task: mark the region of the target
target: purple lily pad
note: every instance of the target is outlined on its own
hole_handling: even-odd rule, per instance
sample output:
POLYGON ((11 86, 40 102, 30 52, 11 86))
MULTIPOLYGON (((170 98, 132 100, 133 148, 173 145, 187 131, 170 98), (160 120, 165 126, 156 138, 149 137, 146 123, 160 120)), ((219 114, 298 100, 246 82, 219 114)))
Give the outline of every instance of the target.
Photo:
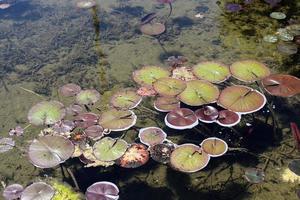
POLYGON ((242 8, 243 10, 242 5, 234 3, 227 3, 225 6, 226 10, 229 12, 238 12, 242 10, 242 8))
POLYGON ((115 200, 119 199, 119 190, 117 186, 113 183, 105 181, 101 181, 103 182, 97 182, 92 185, 88 187, 85 195, 87 200, 115 200))
POLYGON ((193 111, 189 109, 185 108, 177 108, 167 114, 165 118, 165 123, 168 127, 179 130, 188 129, 190 129, 198 125, 198 119, 193 111))
POLYGON ((157 144, 164 143, 162 142, 166 139, 167 135, 163 130, 157 127, 146 127, 148 128, 144 128, 140 129, 138 137, 139 137, 141 142, 146 145, 148 146, 152 146, 157 144))
POLYGON ((78 114, 83 112, 83 107, 80 107, 82 106, 75 104, 73 104, 69 106, 66 108, 66 113, 69 115, 74 115, 72 116, 78 115, 78 114))
POLYGON ((85 128, 87 128, 93 125, 96 125, 98 123, 98 119, 99 119, 98 115, 97 115, 93 113, 82 113, 80 114, 75 117, 75 121, 76 127, 85 128))
POLYGON ((219 115, 217 121, 218 124, 225 127, 231 127, 236 125, 240 122, 241 118, 241 115, 238 113, 231 111, 227 110, 223 110, 219 112, 219 115))
POLYGON ((24 129, 20 126, 19 125, 14 128, 9 130, 9 135, 12 136, 19 136, 23 135, 24 131, 24 129))
POLYGON ((99 125, 94 125, 92 126, 91 126, 85 129, 85 131, 84 131, 86 135, 90 138, 94 140, 97 140, 103 137, 104 135, 104 128, 99 125))
POLYGON ((59 93, 62 95, 67 97, 74 96, 80 92, 81 91, 81 87, 75 84, 71 83, 67 84, 59 88, 59 93))
POLYGON ((8 186, 4 189, 3 193, 3 197, 6 199, 4 200, 11 200, 18 199, 20 198, 24 188, 23 187, 22 185, 18 184, 13 184, 8 186))
POLYGON ((51 127, 55 132, 60 133, 62 133, 69 132, 75 128, 75 123, 73 121, 67 120, 62 120, 57 122, 51 127))
POLYGON ((21 199, 22 200, 51 200, 55 193, 55 192, 54 188, 47 184, 43 182, 37 182, 35 183, 34 183, 25 188, 26 189, 22 192, 21 199))
POLYGON ((199 120, 206 123, 213 123, 218 117, 219 113, 217 109, 215 107, 211 106, 204 106, 204 107, 195 111, 195 113, 199 120))

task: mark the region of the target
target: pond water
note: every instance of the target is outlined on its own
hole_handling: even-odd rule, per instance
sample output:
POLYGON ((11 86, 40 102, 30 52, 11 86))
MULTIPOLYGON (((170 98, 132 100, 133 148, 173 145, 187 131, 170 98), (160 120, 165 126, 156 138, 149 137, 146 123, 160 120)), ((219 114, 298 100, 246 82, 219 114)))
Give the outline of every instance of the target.
MULTIPOLYGON (((82 89, 96 89, 100 94, 100 99, 94 106, 85 108, 99 115, 110 109, 110 99, 115 92, 123 88, 140 88, 131 75, 144 66, 158 66, 165 69, 172 69, 166 60, 171 56, 183 56, 188 60, 182 65, 190 67, 204 61, 214 61, 223 63, 228 66, 240 60, 255 60, 268 66, 273 74, 280 73, 300 76, 300 28, 294 39, 289 39, 282 29, 293 24, 300 26, 300 0, 255 0, 251 1, 235 0, 175 0, 172 4, 172 12, 168 18, 170 9, 169 4, 151 0, 97 0, 96 5, 90 8, 79 8, 76 1, 47 0, 0 0, 0 138, 12 137, 15 142, 15 148, 0 154, 0 188, 1 194, 5 186, 15 183, 27 186, 34 182, 43 181, 51 184, 54 180, 75 186, 73 179, 67 171, 72 171, 82 195, 88 187, 97 181, 108 181, 117 185, 120 191, 119 195, 121 200, 155 199, 172 200, 213 199, 217 200, 250 199, 296 200, 300 181, 300 177, 288 171, 288 164, 293 160, 300 158, 290 126, 290 122, 300 123, 299 116, 300 111, 299 94, 286 98, 267 95, 269 104, 275 112, 276 126, 273 125, 267 105, 255 114, 242 115, 242 121, 233 128, 222 127, 215 123, 207 124, 200 122, 197 128, 181 130, 169 129, 164 122, 165 113, 154 112, 153 103, 155 97, 144 97, 140 107, 133 110, 138 118, 135 126, 127 131, 113 132, 108 136, 115 138, 121 137, 129 143, 138 142, 138 129, 145 127, 158 126, 167 133, 167 139, 177 144, 192 143, 198 146, 205 138, 214 136, 225 140, 229 146, 229 151, 222 156, 211 159, 205 168, 193 173, 183 173, 166 164, 160 164, 151 159, 143 166, 131 169, 123 168, 116 164, 112 166, 84 167, 77 157, 69 159, 59 167, 45 169, 37 168, 29 161, 28 150, 31 143, 46 126, 29 125, 27 115, 30 108, 39 102, 47 100, 58 100, 68 107, 75 99, 63 97, 58 91, 60 87, 68 83, 78 84, 82 89), (157 13, 154 20, 166 26, 166 31, 156 36, 141 33, 141 19, 151 13, 157 13), (264 174, 264 180, 256 185, 245 178, 245 171, 250 168, 259 168, 254 176, 264 174), (9 136, 8 131, 17 126, 27 127, 22 136, 9 136), (240 5, 231 5, 227 3, 236 3, 240 5), (285 19, 273 19, 277 16, 285 19), (282 17, 283 12, 287 18, 282 17)), ((77 196, 72 198, 62 197, 56 199, 85 199, 77 196)), ((195 110, 201 106, 182 106, 195 110)), ((231 80, 227 85, 237 84, 236 80, 231 80)), ((256 89, 257 84, 245 84, 256 89)))

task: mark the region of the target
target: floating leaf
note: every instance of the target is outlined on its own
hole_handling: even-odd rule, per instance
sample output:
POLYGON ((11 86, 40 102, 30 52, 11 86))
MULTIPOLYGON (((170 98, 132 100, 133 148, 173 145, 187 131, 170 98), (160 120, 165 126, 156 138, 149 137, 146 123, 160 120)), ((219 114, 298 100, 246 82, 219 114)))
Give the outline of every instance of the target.
POLYGON ((22 192, 21 199, 22 200, 51 200, 55 193, 55 190, 49 185, 43 182, 38 182, 34 183, 25 188, 26 189, 22 192))
POLYGON ((97 140, 103 137, 104 135, 104 131, 103 127, 102 127, 99 125, 95 125, 91 126, 85 129, 84 131, 86 135, 90 138, 94 140, 97 140))
POLYGON ((262 63, 252 60, 245 60, 243 61, 239 61, 234 63, 230 66, 230 70, 233 76, 239 80, 246 82, 253 82, 261 79, 269 75, 270 75, 270 71, 268 67, 267 67, 262 63))
POLYGON ((125 111, 126 110, 121 110, 111 109, 111 110, 104 112, 100 115, 99 123, 103 128, 108 129, 112 131, 122 131, 126 130, 135 125, 137 118, 137 117, 134 112, 129 110, 125 111))
POLYGON ((246 114, 258 111, 259 110, 265 105, 266 101, 266 100, 265 96, 256 90, 253 89, 249 87, 238 85, 234 85, 236 86, 231 86, 224 89, 221 93, 219 97, 218 104, 219 105, 229 110, 243 114, 246 114))
POLYGON ((146 66, 141 69, 134 71, 133 76, 134 81, 141 85, 152 87, 153 82, 154 82, 160 78, 168 77, 170 76, 170 72, 167 70, 160 67, 154 66, 146 66))
POLYGON ((8 151, 14 148, 15 144, 15 141, 11 138, 1 138, 0 141, 0 153, 3 153, 8 151))
POLYGON ((221 63, 215 62, 203 62, 198 64, 193 67, 193 73, 200 79, 206 80, 213 83, 220 83, 228 79, 231 75, 228 67, 225 65, 221 63))
POLYGON ((94 0, 78 0, 76 4, 77 7, 83 9, 88 9, 92 8, 96 6, 96 1, 94 0))
POLYGON ((129 89, 125 89, 116 93, 112 96, 111 101, 110 101, 113 107, 120 109, 132 109, 138 106, 141 101, 142 101, 142 97, 138 95, 135 91, 129 89))
POLYGON ((279 43, 277 46, 277 50, 281 53, 287 55, 292 55, 297 53, 298 52, 298 48, 297 44, 285 42, 283 43, 279 43))
POLYGON ((42 168, 49 168, 54 167, 64 162, 72 156, 75 149, 73 143, 69 140, 61 136, 43 136, 36 139, 35 138, 31 144, 30 144, 28 153, 31 163, 37 167, 42 168))
POLYGON ((166 115, 165 118, 165 123, 168 127, 179 130, 188 129, 190 129, 198 125, 198 120, 195 114, 192 110, 185 108, 180 108, 173 110, 166 115))
POLYGON ((300 93, 300 79, 294 76, 282 74, 273 74, 267 77, 262 80, 262 84, 265 90, 270 94, 276 96, 286 97, 290 97, 300 93))
POLYGON ((18 199, 20 198, 23 191, 23 186, 19 184, 14 184, 10 185, 6 187, 5 188, 3 192, 3 196, 5 199, 6 200, 11 200, 18 199))
POLYGON ((76 96, 76 102, 81 105, 87 105, 96 103, 100 98, 100 95, 98 91, 93 89, 89 89, 91 90, 83 90, 79 92, 76 96))
POLYGON ((203 122, 208 123, 213 123, 218 117, 219 113, 217 109, 215 107, 211 106, 204 106, 203 108, 199 109, 196 110, 195 113, 198 119, 203 122))
POLYGON ((286 15, 284 13, 280 12, 272 12, 270 15, 271 18, 278 19, 279 20, 287 18, 286 17, 286 15))
POLYGON ((88 187, 85 196, 86 196, 86 200, 118 200, 119 198, 119 190, 117 186, 113 183, 105 181, 101 181, 103 182, 97 182, 92 185, 88 187))
POLYGON ((67 84, 59 88, 59 93, 62 95, 67 97, 74 96, 80 92, 81 91, 81 87, 75 84, 71 83, 69 84, 67 84))
POLYGON ((173 97, 158 97, 154 102, 154 108, 159 111, 162 112, 168 112, 173 110, 177 108, 180 108, 180 102, 177 98, 173 97))
POLYGON ((120 158, 125 152, 126 151, 128 146, 127 142, 121 139, 114 139, 109 137, 105 137, 95 143, 93 147, 93 150, 95 157, 101 161, 113 161, 120 158))
POLYGON ((184 67, 177 67, 172 70, 172 76, 170 77, 178 79, 185 81, 187 81, 196 80, 197 78, 193 73, 191 68, 183 66, 184 67))
POLYGON ((210 159, 210 156, 201 149, 200 147, 193 144, 184 144, 176 147, 174 151, 172 153, 170 159, 171 166, 177 170, 189 173, 196 172, 206 167, 210 159))
POLYGON ((163 96, 175 96, 179 94, 186 88, 186 84, 184 81, 177 79, 167 77, 169 78, 161 78, 156 81, 153 83, 153 87, 157 93, 163 96))
POLYGON ((97 114, 89 112, 90 113, 80 113, 80 114, 76 116, 74 122, 75 120, 76 127, 85 128, 87 128, 93 125, 96 125, 98 122, 99 116, 97 114))
POLYGON ((218 157, 223 155, 227 152, 228 148, 228 147, 227 143, 223 140, 219 138, 213 137, 209 137, 211 138, 206 138, 206 139, 201 142, 203 143, 200 144, 203 150, 204 151, 209 155, 212 157, 218 157))
POLYGON ((238 113, 228 110, 221 110, 223 111, 219 111, 219 115, 217 120, 216 122, 220 125, 226 127, 231 127, 236 125, 240 122, 241 118, 241 115, 238 113))
POLYGON ((166 139, 167 135, 163 130, 157 127, 146 127, 148 128, 143 128, 139 130, 139 134, 138 136, 141 142, 146 145, 151 146, 162 143, 166 139))
POLYGON ((66 112, 63 104, 57 101, 43 101, 33 106, 29 111, 28 115, 28 119, 31 124, 38 125, 49 125, 54 124, 59 121, 65 116, 66 112))
POLYGON ((211 83, 207 81, 197 80, 192 80, 194 81, 189 81, 188 80, 186 89, 178 96, 181 101, 186 104, 192 106, 198 106, 215 102, 217 99, 219 95, 219 90, 216 86, 211 83))
POLYGON ((146 146, 142 144, 132 144, 127 150, 123 156, 118 160, 118 164, 122 167, 127 168, 136 168, 141 166, 145 164, 149 159, 149 153, 146 146))
POLYGON ((166 28, 164 24, 160 23, 149 23, 141 25, 140 30, 143 34, 151 36, 154 36, 159 35, 165 32, 166 28))
POLYGON ((164 164, 169 163, 171 154, 172 152, 175 148, 174 144, 170 143, 164 143, 160 144, 157 144, 153 146, 150 147, 150 154, 152 159, 156 161, 164 164))

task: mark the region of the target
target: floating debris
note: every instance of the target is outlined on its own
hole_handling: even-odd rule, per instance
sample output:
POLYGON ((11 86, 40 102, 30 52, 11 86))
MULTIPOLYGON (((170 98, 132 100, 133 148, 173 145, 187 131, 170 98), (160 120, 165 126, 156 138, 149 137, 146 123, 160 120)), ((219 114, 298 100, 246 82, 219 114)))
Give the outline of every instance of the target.
POLYGON ((276 33, 278 36, 280 40, 285 41, 291 41, 295 38, 294 37, 288 30, 284 28, 279 28, 281 29, 278 29, 276 33))
POLYGON ((265 35, 263 38, 264 41, 267 42, 272 43, 276 43, 278 41, 278 37, 275 35, 265 35))
POLYGON ((125 168, 136 168, 141 166, 147 163, 149 159, 149 153, 146 146, 142 144, 135 143, 130 146, 125 153, 117 162, 118 165, 125 168))
POLYGON ((15 141, 11 138, 1 138, 0 141, 0 153, 3 153, 8 151, 14 148, 15 144, 15 141))
POLYGON ((17 1, 18 0, 0 0, 0 9, 4 9, 3 10, 8 8, 15 4, 17 1))
POLYGON ((247 181, 251 183, 256 183, 254 184, 260 183, 264 181, 265 175, 262 169, 254 168, 249 168, 245 170, 245 172, 244 176, 247 181))
POLYGON ((204 15, 201 13, 197 13, 199 14, 195 14, 195 18, 199 18, 200 19, 204 18, 204 15))
POLYGON ((280 12, 272 12, 270 15, 270 17, 276 19, 281 20, 286 18, 286 15, 284 13, 280 12))
POLYGON ((23 135, 24 131, 24 129, 20 126, 19 125, 14 128, 9 130, 9 135, 12 136, 19 136, 23 135))
POLYGON ((92 8, 96 6, 96 1, 94 0, 78 0, 76 4, 77 7, 83 9, 88 9, 92 8))
POLYGON ((160 163, 167 164, 165 163, 169 163, 171 154, 174 149, 175 149, 175 145, 172 143, 161 143, 163 144, 158 144, 150 147, 150 154, 152 159, 160 163))

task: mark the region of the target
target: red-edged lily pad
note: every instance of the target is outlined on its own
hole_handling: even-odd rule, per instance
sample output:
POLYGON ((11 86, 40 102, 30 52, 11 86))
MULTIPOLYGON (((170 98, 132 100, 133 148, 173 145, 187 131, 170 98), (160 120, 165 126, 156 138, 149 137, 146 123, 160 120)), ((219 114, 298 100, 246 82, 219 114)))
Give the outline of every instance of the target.
POLYGON ((176 147, 174 151, 172 153, 170 159, 171 166, 177 170, 180 171, 188 173, 196 172, 206 167, 210 159, 210 156, 201 149, 200 147, 193 144, 184 144, 176 147))
POLYGON ((158 144, 163 143, 167 136, 167 134, 161 129, 157 127, 146 127, 148 128, 143 128, 139 130, 139 134, 138 136, 141 142, 146 145, 148 146, 152 146, 158 144))
POLYGON ((149 153, 146 146, 142 144, 139 144, 135 143, 130 146, 122 157, 118 160, 118 164, 122 167, 127 168, 136 168, 141 166, 145 164, 149 159, 149 153))
POLYGON ((222 107, 237 113, 244 114, 255 112, 263 108, 266 102, 266 97, 262 94, 256 90, 253 89, 249 87, 238 85, 234 85, 236 86, 231 86, 224 89, 221 93, 218 100, 218 105, 222 106, 222 107))
POLYGON ((113 107, 120 109, 132 109, 136 107, 142 101, 142 97, 139 95, 133 90, 129 89, 125 89, 116 93, 112 96, 111 101, 110 101, 113 107))
POLYGON ((211 83, 207 81, 197 80, 192 80, 194 81, 189 81, 187 82, 187 86, 183 92, 178 96, 181 101, 186 104, 192 106, 198 106, 215 102, 217 99, 219 95, 219 90, 216 86, 211 83))
POLYGON ((191 110, 187 108, 178 108, 168 113, 165 118, 165 123, 168 127, 179 130, 188 129, 190 129, 198 125, 198 119, 194 112, 191 110))
POLYGON ((300 93, 300 79, 294 76, 283 74, 273 74, 267 77, 266 77, 262 80, 262 84, 265 90, 270 94, 276 96, 286 97, 290 97, 300 93))
POLYGON ((111 110, 104 112, 100 115, 99 123, 103 128, 108 129, 112 131, 122 131, 126 130, 135 125, 137 118, 137 117, 133 111, 127 110, 121 110, 111 109, 111 110))
POLYGON ((86 200, 118 200, 119 198, 119 190, 117 186, 113 183, 105 181, 100 181, 102 182, 97 182, 87 188, 87 190, 85 194, 86 198, 86 200))
POLYGON ((215 62, 203 62, 198 64, 193 67, 193 73, 200 79, 206 80, 213 83, 220 83, 226 80, 231 76, 229 68, 225 65, 221 63, 215 62))
POLYGON ((154 102, 154 108, 159 111, 162 112, 169 112, 177 108, 180 108, 180 102, 177 98, 173 97, 158 97, 154 102))
POLYGON ((238 113, 228 110, 221 110, 223 111, 219 111, 219 115, 217 120, 216 122, 220 125, 226 127, 231 127, 236 125, 240 122, 241 118, 241 115, 238 113))
POLYGON ((196 110, 195 113, 198 119, 202 122, 208 123, 212 123, 215 122, 215 121, 218 117, 219 113, 217 109, 215 107, 211 106, 203 106, 205 107, 196 110))
POLYGON ((156 92, 162 96, 175 96, 179 94, 186 88, 186 84, 184 81, 177 79, 167 77, 169 78, 161 78, 156 81, 153 83, 153 87, 156 91, 156 92))
POLYGON ((242 61, 239 61, 234 63, 230 66, 230 70, 233 76, 239 80, 246 82, 252 82, 263 79, 265 77, 270 75, 270 69, 262 63, 256 61, 250 60, 246 60, 242 61))
POLYGON ((156 81, 161 78, 169 77, 170 76, 170 72, 167 70, 163 68, 155 66, 147 66, 133 72, 133 77, 134 81, 141 85, 146 86, 152 87, 152 84, 156 81))
POLYGON ((211 138, 205 138, 207 139, 203 140, 201 144, 200 144, 203 150, 204 151, 212 157, 218 157, 223 155, 227 152, 228 148, 228 147, 227 143, 223 140, 219 138, 213 137, 209 137, 211 138))

